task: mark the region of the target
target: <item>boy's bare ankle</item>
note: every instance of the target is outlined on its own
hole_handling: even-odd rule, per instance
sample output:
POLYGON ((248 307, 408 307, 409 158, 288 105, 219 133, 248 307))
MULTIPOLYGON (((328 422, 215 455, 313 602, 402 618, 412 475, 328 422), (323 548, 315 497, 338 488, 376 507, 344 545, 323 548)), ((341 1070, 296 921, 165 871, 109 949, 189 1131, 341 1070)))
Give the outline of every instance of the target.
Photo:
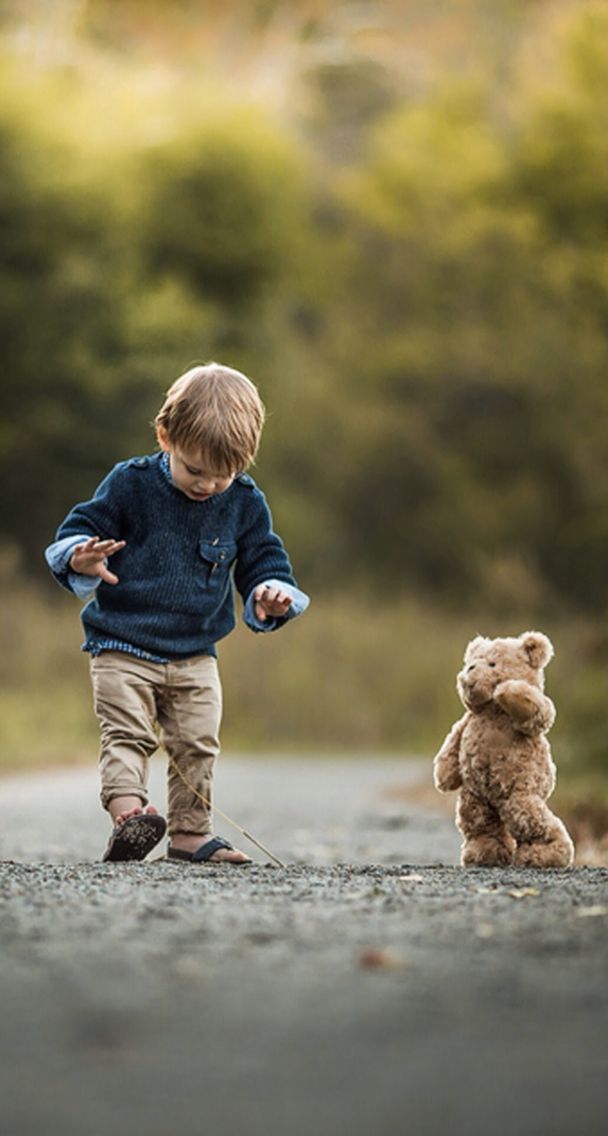
POLYGON ((189 852, 194 852, 206 842, 211 839, 211 833, 201 834, 197 834, 178 832, 171 835, 170 840, 171 846, 179 850, 189 852))

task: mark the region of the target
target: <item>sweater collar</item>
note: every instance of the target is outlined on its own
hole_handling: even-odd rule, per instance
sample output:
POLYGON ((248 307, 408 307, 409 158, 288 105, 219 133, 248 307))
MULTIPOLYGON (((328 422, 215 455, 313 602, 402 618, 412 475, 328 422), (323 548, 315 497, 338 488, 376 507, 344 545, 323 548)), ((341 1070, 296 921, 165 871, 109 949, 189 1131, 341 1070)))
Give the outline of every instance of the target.
POLYGON ((162 471, 167 480, 172 484, 172 480, 171 476, 169 454, 165 451, 163 451, 160 456, 160 460, 159 464, 162 471))

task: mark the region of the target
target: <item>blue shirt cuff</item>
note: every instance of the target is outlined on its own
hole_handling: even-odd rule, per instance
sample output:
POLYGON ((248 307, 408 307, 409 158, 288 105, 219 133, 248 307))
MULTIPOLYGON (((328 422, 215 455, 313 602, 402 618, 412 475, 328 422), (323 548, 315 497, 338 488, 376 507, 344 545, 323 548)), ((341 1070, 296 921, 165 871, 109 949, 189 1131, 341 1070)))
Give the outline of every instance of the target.
POLYGON ((53 543, 45 550, 45 557, 51 571, 58 581, 70 590, 79 598, 85 598, 97 588, 100 582, 100 578, 74 572, 70 569, 69 564, 74 548, 90 538, 89 534, 69 536, 53 543))
POLYGON ((254 593, 259 584, 251 591, 244 606, 243 615, 244 622, 252 631, 265 633, 276 630, 290 620, 301 614, 308 608, 310 601, 309 597, 297 587, 276 579, 270 579, 263 582, 264 586, 279 588, 292 597, 292 603, 285 616, 275 618, 269 617, 264 621, 260 621, 255 614, 254 593))

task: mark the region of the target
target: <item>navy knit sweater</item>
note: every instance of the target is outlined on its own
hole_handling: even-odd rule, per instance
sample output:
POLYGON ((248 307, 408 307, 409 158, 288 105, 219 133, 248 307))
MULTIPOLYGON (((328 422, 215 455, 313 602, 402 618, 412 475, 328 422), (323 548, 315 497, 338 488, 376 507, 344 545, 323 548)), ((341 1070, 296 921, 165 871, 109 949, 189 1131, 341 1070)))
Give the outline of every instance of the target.
MULTIPOLYGON (((162 453, 118 463, 102 482, 91 499, 74 507, 56 532, 56 540, 87 535, 126 541, 126 547, 112 556, 111 567, 120 580, 115 586, 101 581, 82 613, 87 648, 94 650, 96 643, 115 640, 155 656, 170 659, 215 652, 214 644, 229 633, 235 624, 232 578, 244 601, 257 585, 272 578, 295 587, 291 566, 280 538, 272 530, 271 516, 264 495, 249 475, 239 475, 227 490, 197 503, 175 487, 162 468, 162 453)), ((72 591, 69 566, 55 571, 49 557, 55 579, 72 591)))

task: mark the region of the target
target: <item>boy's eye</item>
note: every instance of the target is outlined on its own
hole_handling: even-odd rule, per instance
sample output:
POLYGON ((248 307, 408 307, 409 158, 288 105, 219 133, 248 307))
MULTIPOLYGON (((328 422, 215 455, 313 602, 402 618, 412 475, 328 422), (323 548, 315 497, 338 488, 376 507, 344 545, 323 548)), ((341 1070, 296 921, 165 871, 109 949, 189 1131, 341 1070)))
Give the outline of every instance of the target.
POLYGON ((209 478, 217 482, 232 480, 231 479, 236 475, 232 473, 211 473, 210 471, 191 467, 185 461, 183 463, 184 468, 189 475, 198 477, 209 478))

